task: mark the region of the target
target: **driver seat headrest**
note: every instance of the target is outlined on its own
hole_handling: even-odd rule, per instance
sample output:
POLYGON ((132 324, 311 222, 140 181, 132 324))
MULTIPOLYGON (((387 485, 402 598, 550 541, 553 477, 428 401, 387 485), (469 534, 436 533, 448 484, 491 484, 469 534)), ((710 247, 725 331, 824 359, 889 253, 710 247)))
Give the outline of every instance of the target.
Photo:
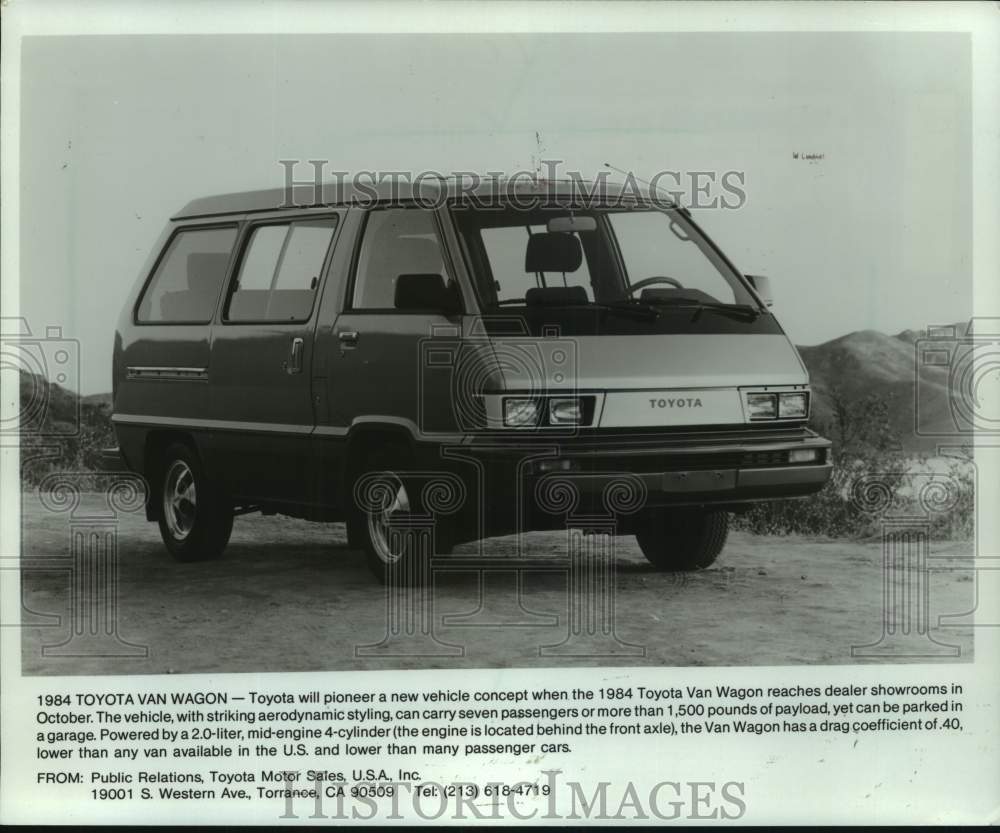
POLYGON ((562 232, 533 233, 528 240, 525 259, 525 271, 529 273, 546 272, 558 272, 563 273, 574 272, 581 266, 583 257, 582 248, 579 240, 575 235, 562 232))

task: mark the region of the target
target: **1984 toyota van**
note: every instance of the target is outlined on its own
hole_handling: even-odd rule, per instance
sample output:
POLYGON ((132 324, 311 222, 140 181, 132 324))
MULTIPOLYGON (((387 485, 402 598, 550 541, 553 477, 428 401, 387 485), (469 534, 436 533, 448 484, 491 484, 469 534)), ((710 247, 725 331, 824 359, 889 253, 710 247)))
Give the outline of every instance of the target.
POLYGON ((228 543, 234 516, 255 510, 323 521, 344 521, 378 578, 420 574, 412 562, 430 555, 392 531, 433 518, 438 553, 457 543, 510 532, 558 528, 572 517, 613 518, 615 533, 635 535, 648 561, 662 569, 696 569, 712 564, 725 544, 729 514, 758 501, 807 495, 820 489, 830 476, 829 443, 806 427, 811 400, 806 368, 771 311, 767 279, 742 275, 694 223, 689 212, 610 190, 603 200, 576 201, 578 183, 481 187, 474 196, 443 180, 433 205, 412 193, 371 189, 364 204, 349 185, 330 186, 300 201, 282 189, 195 199, 170 221, 120 314, 113 356, 113 420, 123 461, 150 483, 147 517, 158 522, 166 547, 181 561, 218 557, 228 543))

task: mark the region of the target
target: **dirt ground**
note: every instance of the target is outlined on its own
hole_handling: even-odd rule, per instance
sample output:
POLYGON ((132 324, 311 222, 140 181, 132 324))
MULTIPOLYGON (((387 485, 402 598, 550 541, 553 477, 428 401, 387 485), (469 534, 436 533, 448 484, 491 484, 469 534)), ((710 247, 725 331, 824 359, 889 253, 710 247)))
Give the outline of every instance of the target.
MULTIPOLYGON (((160 543, 157 527, 139 513, 119 515, 113 524, 104 519, 104 498, 87 494, 72 513, 42 506, 37 495, 26 493, 23 507, 22 668, 28 675, 303 671, 448 667, 778 665, 884 662, 968 661, 973 654, 972 628, 958 621, 939 627, 939 617, 964 615, 975 605, 971 542, 933 542, 930 548, 930 571, 903 580, 929 582, 929 603, 917 591, 912 612, 927 619, 888 617, 895 630, 884 635, 883 585, 900 590, 899 575, 884 571, 881 541, 855 542, 795 537, 758 537, 735 532, 714 568, 694 574, 657 573, 647 564, 632 538, 615 538, 614 570, 591 587, 614 585, 614 594, 568 592, 587 584, 569 568, 567 533, 535 533, 524 537, 526 560, 521 569, 509 558, 502 569, 477 570, 478 543, 463 546, 435 574, 433 592, 391 597, 368 573, 362 554, 347 547, 343 527, 254 515, 237 518, 229 549, 221 560, 204 564, 175 564, 160 543), (70 593, 71 539, 80 547, 102 542, 117 545, 117 593, 108 575, 90 570, 79 594, 70 593)), ((485 541, 483 551, 492 556, 517 552, 514 537, 485 541)))

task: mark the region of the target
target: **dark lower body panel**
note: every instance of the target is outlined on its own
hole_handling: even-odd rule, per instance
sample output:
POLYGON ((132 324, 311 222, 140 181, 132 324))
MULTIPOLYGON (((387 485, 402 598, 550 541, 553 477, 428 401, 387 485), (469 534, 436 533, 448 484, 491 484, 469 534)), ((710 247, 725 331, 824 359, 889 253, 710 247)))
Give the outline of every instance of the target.
MULTIPOLYGON (((806 497, 821 490, 831 477, 830 441, 803 429, 780 440, 752 434, 708 444, 679 439, 668 444, 636 442, 619 445, 575 441, 513 448, 500 444, 467 446, 448 453, 465 488, 467 506, 445 521, 455 527, 455 538, 465 540, 524 531, 563 528, 570 518, 611 521, 623 534, 633 530, 644 513, 672 507, 701 507, 740 511, 759 501, 806 497), (789 453, 814 452, 814 461, 790 462, 789 453)), ((441 463, 441 450, 430 448, 422 459, 428 470, 441 463)))
MULTIPOLYGON (((612 519, 620 531, 629 532, 643 512, 672 507, 712 507, 737 511, 757 501, 804 497, 821 490, 831 477, 830 442, 803 427, 774 430, 687 431, 670 434, 605 437, 594 435, 566 438, 477 436, 458 444, 414 443, 418 489, 446 480, 445 491, 454 490, 459 504, 445 506, 435 517, 450 527, 456 540, 470 540, 522 531, 562 528, 571 516, 612 519), (817 458, 809 462, 789 462, 789 453, 814 450, 817 458)), ((345 517, 344 496, 352 493, 342 474, 350 452, 347 437, 313 436, 307 457, 296 461, 292 476, 300 478, 294 495, 286 492, 275 479, 260 488, 233 491, 236 504, 316 520, 341 520, 345 517)), ((163 427, 120 423, 116 427, 124 466, 155 480, 156 470, 147 470, 145 458, 149 433, 163 427)), ((221 445, 216 432, 189 431, 212 476, 225 483, 230 466, 216 454, 221 445)), ((244 437, 243 468, 256 459, 259 464, 272 437, 244 437)))

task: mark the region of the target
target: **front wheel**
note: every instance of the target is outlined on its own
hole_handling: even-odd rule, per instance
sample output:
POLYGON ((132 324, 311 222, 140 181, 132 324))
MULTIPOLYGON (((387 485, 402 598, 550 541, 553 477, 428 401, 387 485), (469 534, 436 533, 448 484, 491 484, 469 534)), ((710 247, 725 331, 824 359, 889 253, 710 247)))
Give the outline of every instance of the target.
POLYGON ((398 445, 390 444, 371 450, 356 468, 352 481, 352 503, 348 537, 364 550, 369 569, 382 583, 402 585, 420 585, 428 583, 430 562, 429 539, 409 522, 419 511, 416 504, 418 489, 410 474, 411 460, 408 450, 398 445))
POLYGON ((642 521, 636 536, 640 548, 647 560, 659 570, 672 571, 692 571, 706 568, 713 564, 723 549, 728 535, 728 512, 713 510, 661 510, 650 512, 642 521))
POLYGON ((182 562, 206 561, 217 557, 224 551, 231 533, 233 521, 233 509, 206 476, 197 454, 185 444, 174 443, 164 453, 159 492, 159 527, 164 544, 174 558, 182 562))

